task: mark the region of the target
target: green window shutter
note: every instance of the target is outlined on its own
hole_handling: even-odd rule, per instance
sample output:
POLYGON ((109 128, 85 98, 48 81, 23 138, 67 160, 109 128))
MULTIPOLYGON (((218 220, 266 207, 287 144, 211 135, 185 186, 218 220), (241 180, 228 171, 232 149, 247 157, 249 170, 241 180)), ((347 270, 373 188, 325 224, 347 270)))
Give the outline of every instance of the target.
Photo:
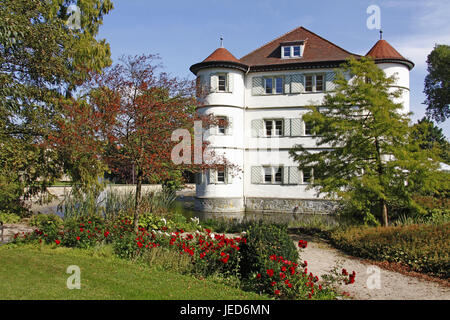
POLYGON ((218 74, 214 73, 212 74, 210 74, 210 92, 217 92, 218 90, 218 74))
POLYGON ((260 166, 252 166, 251 169, 251 183, 254 184, 259 184, 263 182, 262 167, 260 166))
POLYGON ((296 185, 301 183, 301 172, 297 166, 290 166, 289 169, 289 184, 291 184, 296 185))
POLYGON ((253 77, 252 80, 252 95, 263 95, 265 91, 264 88, 264 81, 263 77, 253 77))
POLYGON ((335 77, 335 73, 333 72, 327 72, 325 76, 325 91, 334 91, 336 88, 336 86, 334 82, 335 77))
POLYGON ((286 75, 284 79, 284 93, 287 94, 291 93, 291 77, 290 75, 286 75))
POLYGON ((232 93, 234 89, 234 78, 232 73, 228 73, 227 76, 227 83, 228 81, 227 86, 228 92, 232 93))
POLYGON ((284 128, 283 129, 284 136, 290 136, 291 134, 291 119, 284 119, 283 124, 284 128))
POLYGON ((297 136, 301 136, 304 134, 303 131, 303 123, 302 119, 298 118, 293 118, 295 119, 291 119, 291 130, 290 135, 294 137, 297 136))
POLYGON ((252 137, 257 137, 262 136, 264 125, 264 124, 262 119, 256 119, 251 121, 251 125, 252 137))
POLYGON ((300 93, 304 92, 304 76, 301 74, 295 74, 291 75, 291 80, 290 89, 291 87, 290 93, 300 93))

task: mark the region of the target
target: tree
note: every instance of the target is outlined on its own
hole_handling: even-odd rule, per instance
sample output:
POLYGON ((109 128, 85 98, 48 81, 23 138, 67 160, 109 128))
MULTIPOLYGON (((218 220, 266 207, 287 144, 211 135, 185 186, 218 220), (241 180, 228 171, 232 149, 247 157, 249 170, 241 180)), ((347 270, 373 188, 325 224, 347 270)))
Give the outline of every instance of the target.
POLYGON ((443 162, 450 165, 450 144, 444 135, 441 128, 437 127, 429 118, 424 117, 416 123, 413 127, 413 139, 420 141, 419 145, 421 149, 430 150, 435 150, 443 162))
MULTIPOLYGON (((76 159, 83 159, 92 164, 100 162, 108 165, 110 169, 125 166, 134 171, 135 183, 135 202, 134 225, 137 229, 140 213, 142 184, 144 180, 154 183, 162 183, 167 185, 167 181, 173 180, 183 170, 188 169, 197 171, 220 166, 231 166, 224 157, 216 157, 212 152, 210 162, 196 163, 192 150, 196 146, 192 144, 195 121, 202 121, 203 126, 214 124, 216 120, 209 117, 198 117, 195 112, 198 101, 195 92, 196 87, 193 81, 174 78, 163 72, 159 72, 158 56, 152 55, 122 57, 118 63, 107 69, 101 74, 96 74, 86 86, 78 99, 65 106, 65 116, 60 123, 58 133, 52 140, 53 146, 64 150, 71 149, 76 159), (177 129, 188 134, 187 141, 182 141, 186 147, 180 150, 187 161, 179 163, 173 160, 173 150, 178 141, 173 139, 173 134, 177 129)), ((207 142, 202 140, 200 146, 201 155, 205 153, 207 142)), ((100 173, 102 167, 97 167, 100 173)))
POLYGON ((111 63, 109 45, 103 40, 95 40, 104 15, 112 9, 111 0, 85 0, 81 1, 63 0, 0 0, 0 172, 1 190, 15 190, 0 203, 0 207, 20 207, 20 201, 25 185, 29 195, 44 190, 62 173, 63 161, 61 155, 46 146, 45 142, 49 134, 55 127, 55 119, 61 111, 61 103, 72 95, 94 70, 98 72, 111 63), (79 10, 79 25, 73 28, 66 23, 71 17, 70 5, 77 3, 79 10))
POLYGON ((419 148, 418 143, 412 139, 408 115, 402 113, 402 104, 393 101, 401 95, 400 89, 394 90, 391 86, 396 82, 394 77, 387 78, 371 59, 363 58, 359 60, 351 59, 337 71, 335 92, 326 95, 321 105, 311 107, 311 111, 304 116, 304 120, 312 123, 313 129, 317 134, 316 142, 320 151, 310 151, 301 145, 291 149, 290 154, 299 165, 300 170, 313 170, 313 181, 311 187, 333 199, 342 201, 363 217, 366 222, 376 222, 377 216, 384 225, 388 225, 388 208, 401 203, 411 207, 417 207, 411 196, 414 191, 433 188, 433 171, 438 165, 433 161, 432 153, 419 148))
POLYGON ((425 79, 425 85, 424 92, 427 97, 425 103, 427 106, 427 115, 429 116, 438 122, 444 122, 450 115, 450 45, 436 45, 432 51, 428 56, 427 60, 428 70, 428 74, 425 79))

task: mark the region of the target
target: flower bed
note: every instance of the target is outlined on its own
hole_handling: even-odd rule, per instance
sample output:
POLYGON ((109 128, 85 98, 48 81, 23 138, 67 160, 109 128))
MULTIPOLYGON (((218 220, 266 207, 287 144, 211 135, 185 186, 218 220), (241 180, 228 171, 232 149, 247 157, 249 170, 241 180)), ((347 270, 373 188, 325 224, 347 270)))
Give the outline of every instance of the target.
MULTIPOLYGON (((171 232, 164 226, 157 230, 148 230, 142 227, 135 231, 131 220, 125 219, 110 223, 98 218, 77 219, 67 223, 63 227, 57 226, 53 223, 44 223, 32 233, 15 236, 15 243, 28 242, 50 243, 59 246, 82 248, 88 248, 100 244, 110 244, 114 249, 114 253, 121 258, 130 259, 139 259, 158 247, 173 251, 180 255, 186 255, 190 259, 192 266, 189 270, 197 275, 204 277, 215 275, 238 278, 246 289, 263 293, 267 293, 281 299, 331 299, 336 297, 336 293, 329 287, 324 287, 319 281, 319 277, 307 272, 307 263, 297 264, 298 255, 293 255, 290 247, 284 245, 284 251, 294 257, 295 260, 276 254, 277 248, 283 247, 282 243, 271 246, 265 246, 261 241, 257 243, 271 249, 269 256, 266 251, 257 251, 260 256, 256 265, 252 264, 245 275, 242 274, 242 261, 250 261, 249 256, 253 251, 247 248, 255 248, 247 241, 258 239, 254 236, 259 227, 249 228, 250 236, 245 233, 235 237, 227 237, 222 234, 214 234, 209 229, 188 233, 181 229, 171 232)), ((282 235, 282 228, 263 226, 264 230, 273 230, 274 234, 282 235)), ((300 241, 298 245, 300 249, 307 247, 307 241, 300 241)), ((348 281, 354 281, 354 273, 348 281)), ((287 237, 288 241, 293 245, 292 241, 287 237)), ((271 238, 265 233, 265 237, 271 238)))

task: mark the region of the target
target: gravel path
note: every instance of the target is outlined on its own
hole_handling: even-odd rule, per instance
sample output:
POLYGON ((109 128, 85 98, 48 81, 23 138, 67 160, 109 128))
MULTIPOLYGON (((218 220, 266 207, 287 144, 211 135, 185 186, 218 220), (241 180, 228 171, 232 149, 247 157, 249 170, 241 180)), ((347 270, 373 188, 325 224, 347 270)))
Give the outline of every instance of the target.
POLYGON ((307 248, 302 251, 300 255, 301 262, 305 260, 308 262, 308 272, 319 275, 326 274, 335 266, 337 261, 341 261, 339 270, 345 269, 350 273, 354 270, 356 273, 355 284, 339 286, 341 290, 349 293, 352 298, 360 300, 450 300, 450 288, 446 287, 435 282, 426 281, 418 278, 379 268, 368 263, 362 260, 348 255, 332 247, 324 241, 318 238, 305 235, 292 235, 293 239, 297 243, 299 239, 308 240, 307 248), (376 272, 374 269, 379 271, 379 288, 376 288, 376 272))

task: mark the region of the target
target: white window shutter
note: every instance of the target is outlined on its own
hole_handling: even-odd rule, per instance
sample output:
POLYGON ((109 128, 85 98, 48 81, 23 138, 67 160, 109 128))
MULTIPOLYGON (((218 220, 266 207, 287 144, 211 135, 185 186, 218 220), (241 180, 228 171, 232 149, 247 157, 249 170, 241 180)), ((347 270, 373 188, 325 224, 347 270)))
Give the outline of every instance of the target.
POLYGON ((232 184, 233 182, 233 177, 231 173, 231 170, 227 169, 226 170, 227 176, 226 174, 227 179, 226 183, 228 184, 232 184))
POLYGON ((232 93, 234 89, 234 78, 232 73, 228 73, 227 76, 227 82, 228 82, 227 84, 228 92, 232 93))
POLYGON ((282 184, 289 184, 289 169, 291 168, 287 167, 282 167, 282 184))
POLYGON ((291 130, 290 135, 293 136, 301 136, 304 134, 303 129, 303 123, 302 119, 298 118, 293 118, 295 119, 291 119, 291 130))
POLYGON ((325 76, 325 91, 334 91, 336 88, 336 86, 334 82, 335 78, 335 72, 327 72, 325 76))
POLYGON ((264 125, 263 120, 261 119, 255 119, 251 121, 251 125, 252 137, 258 137, 262 136, 264 125))
POLYGON ((252 166, 251 169, 251 183, 254 184, 259 184, 263 182, 262 166, 252 166))
POLYGON ((263 77, 253 77, 252 80, 252 95, 262 95, 265 93, 264 86, 264 81, 263 77))
POLYGON ((217 170, 213 169, 210 169, 209 172, 209 184, 213 184, 217 183, 217 170))
POLYGON ((291 87, 290 93, 300 93, 304 92, 304 76, 301 74, 295 74, 291 75, 291 83, 290 87, 291 87))
POLYGON ((283 121, 283 127, 284 125, 283 131, 283 135, 286 136, 290 136, 291 134, 291 119, 286 119, 286 117, 283 121))
POLYGON ((214 73, 210 75, 210 92, 217 92, 218 90, 218 75, 214 73))
POLYGON ((289 169, 289 184, 293 184, 296 185, 301 183, 302 179, 301 172, 297 166, 290 166, 289 169))
POLYGON ((233 124, 232 117, 227 117, 228 125, 228 127, 226 129, 226 134, 228 135, 232 135, 233 133, 233 124))
POLYGON ((286 75, 284 79, 284 93, 287 94, 291 93, 291 77, 290 75, 286 75))

